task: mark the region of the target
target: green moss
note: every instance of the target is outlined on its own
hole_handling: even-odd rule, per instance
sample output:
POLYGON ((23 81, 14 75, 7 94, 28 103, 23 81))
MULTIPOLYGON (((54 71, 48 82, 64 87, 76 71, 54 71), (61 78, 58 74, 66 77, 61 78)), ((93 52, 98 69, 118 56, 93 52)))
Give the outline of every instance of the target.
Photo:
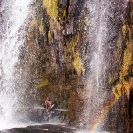
POLYGON ((58 0, 43 0, 43 7, 46 8, 47 12, 47 13, 52 19, 56 20, 58 14, 57 9, 58 9, 57 4, 58 4, 58 0))
POLYGON ((44 79, 39 85, 38 84, 36 88, 41 88, 46 86, 50 84, 49 83, 48 79, 44 79))
POLYGON ((74 60, 73 65, 79 75, 80 74, 83 72, 84 72, 84 70, 81 60, 79 56, 79 52, 77 51, 74 56, 74 60))
POLYGON ((70 42, 71 49, 71 53, 74 58, 74 59, 73 63, 72 63, 74 67, 78 74, 81 74, 81 72, 84 72, 84 68, 82 64, 82 62, 80 58, 80 55, 78 51, 75 52, 74 48, 75 46, 74 38, 72 38, 70 42))
POLYGON ((63 19, 66 18, 66 8, 63 12, 63 19))
POLYGON ((74 39, 73 37, 70 42, 71 49, 71 53, 74 54, 74 48, 75 44, 74 39))

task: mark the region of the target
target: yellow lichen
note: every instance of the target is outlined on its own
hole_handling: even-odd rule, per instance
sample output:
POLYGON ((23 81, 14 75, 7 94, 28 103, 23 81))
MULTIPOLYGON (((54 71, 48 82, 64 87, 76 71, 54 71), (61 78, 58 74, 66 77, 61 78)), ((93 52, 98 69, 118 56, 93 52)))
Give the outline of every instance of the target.
POLYGON ((51 34, 49 30, 48 35, 49 40, 51 38, 51 34))
POLYGON ((112 90, 115 96, 115 99, 118 99, 123 95, 122 84, 119 83, 115 86, 114 86, 112 90))
POLYGON ((128 72, 127 72, 131 63, 132 59, 133 50, 132 52, 133 48, 132 50, 132 44, 129 42, 125 43, 127 44, 127 47, 124 52, 124 55, 122 67, 122 73, 123 71, 124 75, 127 75, 128 72))
POLYGON ((58 7, 57 9, 58 5, 57 7, 58 3, 58 0, 43 0, 43 4, 42 2, 43 6, 44 9, 45 7, 48 17, 49 15, 49 23, 52 31, 53 30, 58 28, 56 27, 60 27, 60 25, 58 21, 57 22, 58 12, 58 7))
POLYGON ((58 0, 43 0, 43 7, 46 8, 47 12, 47 13, 52 19, 56 20, 58 14, 57 7, 58 0))
POLYGON ((126 25, 123 25, 122 28, 122 32, 125 37, 127 30, 130 28, 126 25))
POLYGON ((71 53, 74 54, 74 47, 75 45, 73 37, 70 43, 71 49, 71 53))
POLYGON ((39 30, 41 34, 44 34, 44 26, 42 20, 41 23, 39 27, 39 30))
POLYGON ((74 58, 73 65, 78 75, 79 74, 84 73, 84 68, 82 64, 82 62, 80 58, 79 52, 77 50, 76 53, 74 49, 75 45, 74 39, 73 37, 70 43, 71 49, 71 54, 72 54, 74 58))
POLYGON ((78 74, 84 73, 84 68, 82 64, 81 60, 79 56, 79 52, 77 51, 74 56, 74 62, 73 63, 74 67, 76 70, 78 74))
MULTIPOLYGON (((133 47, 132 45, 133 41, 130 35, 130 30, 129 26, 125 25, 123 25, 122 30, 123 35, 124 39, 128 39, 126 37, 128 34, 129 40, 126 40, 126 48, 124 50, 123 56, 123 60, 120 70, 121 70, 119 74, 120 76, 119 75, 119 80, 118 84, 114 86, 112 90, 114 94, 116 99, 117 99, 123 95, 124 92, 129 98, 129 96, 130 90, 133 84, 133 80, 132 79, 129 75, 129 69, 131 65, 132 63, 133 65, 133 59, 132 61, 133 53, 133 47)), ((120 45, 120 41, 122 41, 122 39, 118 41, 120 45)))
POLYGON ((63 20, 66 16, 66 8, 63 12, 63 20))
POLYGON ((124 89, 125 87, 125 92, 127 95, 129 97, 131 85, 129 82, 125 81, 123 81, 124 89))

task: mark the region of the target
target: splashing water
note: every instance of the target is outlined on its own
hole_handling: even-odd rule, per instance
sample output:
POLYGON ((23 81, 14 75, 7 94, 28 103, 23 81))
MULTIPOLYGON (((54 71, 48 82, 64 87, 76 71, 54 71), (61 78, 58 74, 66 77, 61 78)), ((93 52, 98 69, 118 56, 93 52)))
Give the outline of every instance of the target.
POLYGON ((8 124, 8 125, 12 125, 15 120, 14 118, 15 114, 15 110, 17 110, 18 96, 16 91, 15 88, 14 76, 15 66, 18 61, 19 51, 20 47, 24 44, 25 28, 26 28, 27 20, 30 10, 29 11, 29 6, 32 0, 14 0, 16 1, 12 1, 6 2, 8 1, 2 1, 1 6, 1 13, 2 11, 0 30, 0 77, 0 122, 1 128, 8 124))
POLYGON ((117 38, 119 35, 119 30, 121 27, 121 23, 123 22, 124 14, 123 16, 128 1, 124 1, 118 2, 119 1, 99 0, 88 0, 86 4, 86 8, 88 9, 88 28, 88 38, 89 46, 87 58, 89 57, 89 65, 87 73, 88 83, 85 92, 84 96, 85 98, 84 116, 82 121, 85 126, 88 130, 88 132, 99 132, 103 133, 104 128, 106 128, 107 121, 108 121, 106 116, 108 112, 108 111, 111 107, 116 101, 112 98, 109 104, 107 106, 106 104, 108 95, 110 95, 111 89, 110 90, 107 88, 109 81, 109 75, 108 75, 111 70, 111 63, 114 61, 110 61, 110 58, 114 59, 114 57, 110 55, 114 52, 113 54, 115 54, 116 44, 117 46, 117 40, 113 39, 114 37, 117 38), (116 12, 117 10, 117 14, 116 16, 116 12), (112 47, 114 47, 113 51, 112 47))
POLYGON ((84 122, 87 123, 86 126, 89 131, 92 131, 92 129, 96 122, 98 118, 101 114, 101 112, 103 108, 103 103, 106 97, 105 85, 106 79, 106 65, 104 57, 105 57, 106 47, 105 47, 107 39, 107 15, 109 14, 108 9, 109 5, 110 5, 109 1, 105 0, 99 1, 101 0, 89 0, 86 4, 89 13, 88 14, 88 38, 90 47, 89 51, 89 55, 87 55, 91 57, 91 59, 88 72, 88 84, 85 91, 85 97, 86 95, 85 101, 86 99, 85 103, 86 103, 84 111, 84 122))

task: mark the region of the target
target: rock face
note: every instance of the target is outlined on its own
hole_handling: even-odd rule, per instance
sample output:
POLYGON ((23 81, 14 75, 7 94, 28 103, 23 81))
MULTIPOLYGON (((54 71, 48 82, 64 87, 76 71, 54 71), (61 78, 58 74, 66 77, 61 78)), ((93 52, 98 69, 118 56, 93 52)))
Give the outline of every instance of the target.
MULTIPOLYGON (((27 35, 25 44, 23 48, 21 48, 20 59, 20 66, 23 71, 25 71, 25 74, 22 73, 22 80, 26 85, 27 93, 29 92, 32 94, 28 97, 34 101, 39 101, 41 104, 47 96, 50 96, 52 100, 56 101, 58 107, 63 109, 67 109, 68 111, 64 113, 64 118, 60 118, 62 122, 68 119, 71 125, 78 125, 81 121, 82 113, 84 106, 85 97, 82 97, 87 80, 87 73, 89 58, 85 61, 85 57, 88 51, 88 44, 85 27, 86 15, 88 14, 87 10, 84 5, 86 0, 42 0, 33 4, 33 10, 37 12, 34 19, 32 17, 27 29, 27 35)), ((108 33, 114 35, 107 43, 107 53, 106 60, 108 69, 107 76, 107 81, 106 85, 108 89, 109 94, 107 100, 105 101, 105 105, 112 105, 112 107, 107 115, 107 119, 105 123, 105 129, 109 131, 123 132, 124 133, 126 129, 125 119, 129 117, 132 118, 132 114, 131 109, 132 103, 130 99, 132 99, 131 90, 133 86, 133 58, 132 60, 133 52, 132 38, 133 30, 132 25, 133 3, 132 1, 128 3, 113 1, 111 11, 114 12, 114 16, 109 16, 109 21, 108 25, 109 29, 108 33)))
MULTIPOLYGON (((116 132, 126 132, 126 122, 128 118, 133 119, 129 116, 129 112, 131 114, 133 113, 132 110, 133 106, 130 101, 131 97, 132 84, 133 82, 131 71, 133 61, 132 56, 133 52, 132 41, 132 14, 132 2, 129 2, 126 7, 123 13, 121 9, 121 11, 124 15, 124 19, 118 19, 122 21, 115 21, 116 27, 115 32, 116 30, 116 36, 114 39, 114 41, 116 41, 115 45, 111 47, 109 51, 110 55, 109 64, 110 69, 108 75, 109 82, 108 87, 111 88, 112 91, 114 96, 114 103, 112 107, 109 111, 108 116, 108 124, 106 124, 111 126, 108 126, 109 130, 116 130, 116 132)), ((115 4, 119 5, 119 2, 115 4)), ((117 13, 119 14, 118 10, 117 13)))
POLYGON ((33 9, 36 13, 35 18, 31 18, 31 20, 27 28, 27 32, 26 41, 24 46, 21 50, 20 57, 20 63, 19 65, 25 73, 22 73, 22 83, 26 84, 25 86, 27 93, 29 92, 32 94, 25 98, 28 104, 30 98, 33 102, 38 101, 42 104, 47 96, 51 96, 49 97, 56 102, 59 108, 68 110, 64 114, 60 119, 62 123, 67 119, 72 125, 78 123, 80 117, 80 113, 83 109, 83 105, 84 101, 81 95, 84 87, 84 83, 83 79, 84 75, 84 69, 82 59, 82 50, 84 35, 84 15, 82 11, 83 9, 84 1, 76 0, 78 1, 71 1, 67 0, 63 1, 54 0, 44 0, 39 2, 35 2, 33 5, 33 9), (34 8, 37 6, 36 11, 34 8))
POLYGON ((47 124, 45 125, 40 125, 42 126, 37 125, 33 126, 28 126, 24 128, 17 128, 9 129, 1 131, 0 132, 0 133, 4 133, 2 132, 6 133, 10 132, 11 133, 32 133, 30 132, 35 133, 41 133, 39 132, 43 133, 47 133, 45 132, 50 133, 58 133, 56 132, 61 133, 65 133, 63 132, 70 133, 75 133, 75 129, 73 129, 60 125, 53 125, 47 124))

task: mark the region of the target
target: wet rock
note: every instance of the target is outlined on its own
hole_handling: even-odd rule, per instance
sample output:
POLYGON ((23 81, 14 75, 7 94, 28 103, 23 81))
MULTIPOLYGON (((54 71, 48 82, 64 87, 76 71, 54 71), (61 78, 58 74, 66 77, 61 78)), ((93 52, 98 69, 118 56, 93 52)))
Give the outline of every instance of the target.
POLYGON ((10 133, 8 132, 13 133, 65 133, 63 132, 68 133, 75 133, 75 129, 72 129, 64 125, 65 126, 61 125, 55 125, 57 124, 53 125, 48 124, 44 125, 40 125, 28 126, 25 128, 17 128, 9 129, 1 131, 0 132, 1 133, 10 133))

